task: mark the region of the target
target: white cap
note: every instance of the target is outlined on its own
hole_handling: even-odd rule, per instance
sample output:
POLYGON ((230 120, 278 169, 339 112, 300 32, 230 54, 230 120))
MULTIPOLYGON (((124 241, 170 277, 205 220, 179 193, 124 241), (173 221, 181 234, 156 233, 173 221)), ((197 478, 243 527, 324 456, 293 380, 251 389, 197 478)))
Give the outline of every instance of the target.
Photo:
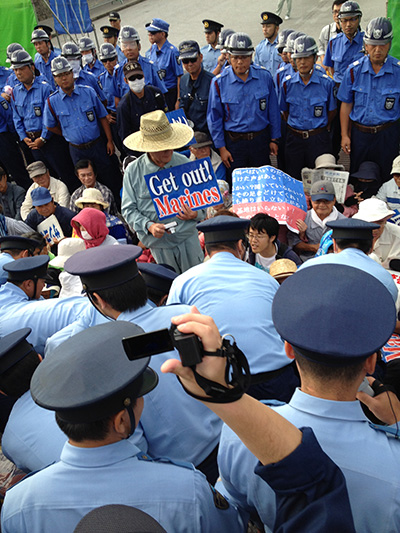
POLYGON ((352 218, 369 222, 374 222, 379 221, 385 218, 393 216, 396 213, 392 210, 388 209, 387 204, 383 201, 376 198, 371 198, 360 202, 359 207, 359 211, 352 218))
POLYGON ((53 259, 49 262, 49 266, 59 268, 63 268, 65 263, 69 257, 80 251, 85 250, 85 244, 82 238, 65 238, 60 241, 58 245, 58 255, 53 259))

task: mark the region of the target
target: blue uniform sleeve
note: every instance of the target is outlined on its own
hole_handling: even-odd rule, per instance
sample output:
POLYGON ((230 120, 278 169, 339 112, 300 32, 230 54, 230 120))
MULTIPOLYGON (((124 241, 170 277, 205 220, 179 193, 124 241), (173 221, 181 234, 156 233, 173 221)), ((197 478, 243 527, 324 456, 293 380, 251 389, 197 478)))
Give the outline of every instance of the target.
POLYGON ((343 102, 348 103, 353 103, 353 93, 352 88, 353 84, 351 80, 351 66, 346 70, 337 95, 337 99, 343 102))
POLYGON ((12 97, 11 101, 11 105, 13 114, 13 120, 15 129, 21 141, 26 137, 26 129, 25 131, 23 120, 21 116, 19 115, 13 99, 12 97))
POLYGON ((259 464, 254 471, 276 492, 276 517, 274 529, 275 533, 296 533, 300 531, 324 531, 324 533, 334 533, 338 531, 351 533, 355 532, 354 524, 345 479, 343 474, 337 465, 324 453, 310 428, 302 428, 303 433, 302 442, 299 447, 286 458, 275 464, 263 466, 259 464))
POLYGON ((331 52, 332 42, 331 44, 332 38, 328 43, 328 44, 323 62, 324 65, 329 67, 333 67, 334 65, 333 60, 332 62, 331 52))
POLYGON ((180 60, 179 59, 179 52, 176 48, 171 55, 171 59, 173 64, 173 69, 175 73, 178 77, 183 75, 183 68, 180 60))
MULTIPOLYGON (((43 126, 47 128, 53 128, 57 126, 58 125, 58 121, 56 117, 53 114, 50 109, 48 100, 46 98, 46 104, 45 102, 43 121, 43 126)), ((54 98, 51 104, 54 112, 55 112, 54 105, 54 98)))
POLYGON ((326 81, 330 82, 329 83, 329 95, 327 105, 328 111, 332 111, 336 109, 337 107, 337 102, 336 98, 334 94, 335 85, 334 81, 330 79, 326 81))
POLYGON ((268 117, 270 125, 270 134, 272 139, 276 139, 281 137, 281 120, 278 101, 276 93, 273 82, 272 76, 268 72, 269 76, 269 90, 268 113, 268 117))
POLYGON ((99 99, 93 93, 90 95, 95 109, 96 114, 99 119, 102 118, 106 117, 108 113, 104 106, 99 99))
POLYGON ((279 106, 281 111, 288 111, 289 107, 286 100, 288 82, 284 80, 280 87, 279 92, 279 106))
POLYGON ((224 120, 224 109, 219 92, 218 79, 214 79, 211 83, 210 88, 207 115, 207 121, 209 130, 215 146, 217 148, 225 147, 224 126, 223 124, 224 120))

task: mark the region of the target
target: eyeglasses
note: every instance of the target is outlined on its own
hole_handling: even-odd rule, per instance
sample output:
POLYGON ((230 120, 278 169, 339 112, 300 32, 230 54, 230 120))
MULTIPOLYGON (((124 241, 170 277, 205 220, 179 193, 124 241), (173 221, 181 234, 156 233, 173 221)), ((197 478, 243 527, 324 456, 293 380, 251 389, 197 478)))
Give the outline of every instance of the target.
POLYGON ((100 61, 104 64, 108 63, 109 62, 111 63, 115 61, 118 58, 114 58, 112 59, 103 59, 100 61))
POLYGON ((129 82, 130 81, 142 80, 144 77, 143 75, 137 74, 138 75, 133 75, 128 78, 129 82))
POLYGON ((266 235, 268 234, 255 234, 249 233, 248 235, 248 239, 251 240, 259 241, 259 240, 270 236, 266 235))
POLYGON ((196 61, 200 58, 198 56, 195 58, 188 58, 182 59, 182 63, 184 64, 193 63, 198 62, 196 61))
POLYGON ((352 17, 350 18, 341 18, 340 21, 342 24, 358 22, 359 18, 360 17, 352 17))

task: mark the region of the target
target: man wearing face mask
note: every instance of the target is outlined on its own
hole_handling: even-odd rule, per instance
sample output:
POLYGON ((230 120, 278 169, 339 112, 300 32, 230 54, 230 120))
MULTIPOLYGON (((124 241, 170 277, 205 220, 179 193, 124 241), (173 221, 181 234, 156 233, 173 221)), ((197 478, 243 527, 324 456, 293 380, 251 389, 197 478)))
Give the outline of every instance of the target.
POLYGON ((67 42, 62 47, 62 57, 65 57, 68 61, 72 69, 74 81, 75 85, 86 85, 94 89, 102 103, 106 106, 107 99, 104 93, 101 83, 94 74, 81 68, 82 55, 77 45, 72 42, 67 42))
MULTIPOLYGON (((122 141, 130 134, 140 130, 140 117, 145 114, 158 109, 167 112, 165 100, 163 95, 159 89, 151 85, 145 85, 146 82, 142 68, 139 62, 135 61, 128 61, 123 68, 125 82, 129 85, 129 92, 122 97, 117 109, 117 125, 119 137, 122 141)), ((142 153, 127 149, 126 150, 129 154, 138 156, 142 153)))
POLYGON ((82 56, 83 69, 94 74, 98 78, 105 68, 102 64, 97 58, 96 50, 93 42, 89 37, 84 37, 79 40, 78 46, 82 56))

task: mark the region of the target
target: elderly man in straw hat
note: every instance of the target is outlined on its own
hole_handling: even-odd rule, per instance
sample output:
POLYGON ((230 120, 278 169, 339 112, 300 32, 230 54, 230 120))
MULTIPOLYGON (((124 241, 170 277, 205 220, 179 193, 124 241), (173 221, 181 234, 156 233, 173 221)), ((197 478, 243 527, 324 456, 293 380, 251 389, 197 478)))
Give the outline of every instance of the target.
POLYGON ((174 233, 170 233, 159 220, 144 178, 145 175, 155 173, 163 169, 187 163, 189 159, 173 150, 186 145, 193 136, 193 131, 189 126, 178 123, 170 124, 164 112, 158 110, 141 116, 140 131, 133 133, 123 141, 129 149, 146 152, 127 167, 124 176, 122 202, 122 214, 130 226, 134 228, 141 242, 150 249, 157 263, 164 263, 173 267, 177 273, 181 273, 203 261, 203 253, 199 243, 196 223, 204 218, 205 214, 203 210, 193 211, 187 206, 175 217, 167 221, 177 221, 174 233))

